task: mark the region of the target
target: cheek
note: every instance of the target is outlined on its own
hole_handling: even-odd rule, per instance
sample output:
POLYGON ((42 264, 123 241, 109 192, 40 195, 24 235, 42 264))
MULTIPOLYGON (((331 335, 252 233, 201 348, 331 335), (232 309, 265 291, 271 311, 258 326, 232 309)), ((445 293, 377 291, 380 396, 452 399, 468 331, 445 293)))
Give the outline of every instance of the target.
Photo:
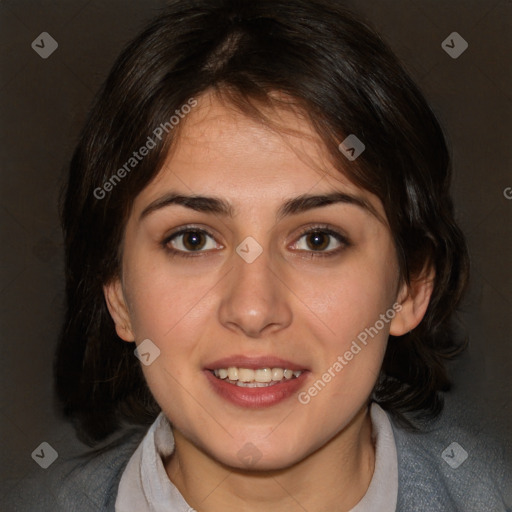
POLYGON ((317 319, 319 327, 323 327, 325 331, 331 333, 333 340, 341 341, 355 338, 364 329, 373 325, 394 303, 398 274, 395 263, 391 255, 387 261, 377 258, 358 258, 356 254, 347 264, 324 275, 303 276, 295 282, 299 283, 295 288, 296 294, 313 314, 317 319))
POLYGON ((143 262, 133 266, 126 279, 126 287, 130 305, 130 315, 137 340, 144 338, 159 340, 164 344, 180 328, 180 324, 201 316, 204 306, 200 298, 207 294, 209 287, 209 279, 196 279, 192 276, 181 276, 172 270, 168 264, 157 265, 143 262))
POLYGON ((132 273, 131 289, 134 293, 132 320, 137 343, 148 338, 158 348, 159 356, 149 365, 142 365, 142 369, 149 387, 158 403, 174 403, 178 411, 186 405, 187 393, 183 393, 183 387, 195 379, 197 355, 200 351, 202 333, 208 313, 208 302, 200 299, 208 292, 207 284, 177 276, 156 269, 148 270, 137 275, 132 273))

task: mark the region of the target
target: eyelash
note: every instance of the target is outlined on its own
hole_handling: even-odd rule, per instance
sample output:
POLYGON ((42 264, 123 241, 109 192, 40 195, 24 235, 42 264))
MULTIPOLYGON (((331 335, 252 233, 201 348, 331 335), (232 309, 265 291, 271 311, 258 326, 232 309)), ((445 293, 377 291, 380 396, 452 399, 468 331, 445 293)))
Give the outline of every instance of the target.
MULTIPOLYGON (((337 249, 326 251, 301 251, 309 253, 307 257, 312 259, 318 257, 322 258, 335 256, 340 252, 350 246, 351 244, 347 237, 329 227, 328 225, 316 225, 316 226, 304 228, 300 233, 295 244, 306 235, 310 235, 318 233, 330 236, 341 244, 337 249)), ((184 258, 204 257, 209 251, 184 251, 171 248, 169 245, 171 241, 180 236, 192 232, 201 233, 215 239, 214 235, 204 228, 199 228, 192 225, 190 226, 185 226, 165 238, 161 243, 164 249, 172 256, 178 256, 184 258)))

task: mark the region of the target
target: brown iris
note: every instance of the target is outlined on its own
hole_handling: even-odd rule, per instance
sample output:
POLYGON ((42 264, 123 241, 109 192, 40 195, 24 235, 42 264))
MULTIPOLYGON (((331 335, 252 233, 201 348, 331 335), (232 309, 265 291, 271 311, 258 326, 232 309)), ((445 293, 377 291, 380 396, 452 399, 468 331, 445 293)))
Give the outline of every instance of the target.
POLYGON ((319 232, 315 232, 308 235, 306 241, 307 239, 307 244, 310 249, 315 250, 322 250, 326 248, 329 244, 330 236, 324 233, 319 232))
POLYGON ((188 231, 182 235, 183 237, 183 244, 186 249, 192 251, 196 251, 200 249, 204 246, 206 242, 206 238, 204 233, 197 231, 188 231))

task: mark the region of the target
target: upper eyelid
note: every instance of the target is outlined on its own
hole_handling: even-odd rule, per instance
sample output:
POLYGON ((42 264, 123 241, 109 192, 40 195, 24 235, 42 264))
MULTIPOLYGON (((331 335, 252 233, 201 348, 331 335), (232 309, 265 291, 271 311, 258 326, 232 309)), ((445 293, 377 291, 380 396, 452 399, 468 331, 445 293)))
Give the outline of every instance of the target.
POLYGON ((327 224, 317 224, 303 228, 302 228, 299 234, 301 236, 305 234, 317 232, 326 232, 330 234, 336 234, 340 236, 345 237, 344 233, 342 231, 327 224))
POLYGON ((192 225, 189 226, 182 226, 164 237, 164 241, 170 241, 174 237, 178 237, 176 236, 182 235, 188 232, 195 231, 204 233, 213 238, 216 236, 209 230, 203 227, 192 225))

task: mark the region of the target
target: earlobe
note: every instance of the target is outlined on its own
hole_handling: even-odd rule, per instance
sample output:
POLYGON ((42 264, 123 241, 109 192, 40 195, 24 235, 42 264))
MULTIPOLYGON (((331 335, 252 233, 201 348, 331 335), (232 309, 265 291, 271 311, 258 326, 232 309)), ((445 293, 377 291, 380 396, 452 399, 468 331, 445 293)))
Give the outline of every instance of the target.
POLYGON ((129 314, 120 280, 117 278, 103 286, 104 295, 108 309, 115 325, 116 331, 119 337, 125 341, 129 342, 133 342, 135 339, 132 328, 129 314))
POLYGON ((433 269, 427 273, 413 281, 408 286, 405 282, 401 288, 398 298, 401 308, 391 322, 389 333, 394 336, 402 336, 416 327, 422 320, 427 310, 433 290, 434 276, 433 269))

